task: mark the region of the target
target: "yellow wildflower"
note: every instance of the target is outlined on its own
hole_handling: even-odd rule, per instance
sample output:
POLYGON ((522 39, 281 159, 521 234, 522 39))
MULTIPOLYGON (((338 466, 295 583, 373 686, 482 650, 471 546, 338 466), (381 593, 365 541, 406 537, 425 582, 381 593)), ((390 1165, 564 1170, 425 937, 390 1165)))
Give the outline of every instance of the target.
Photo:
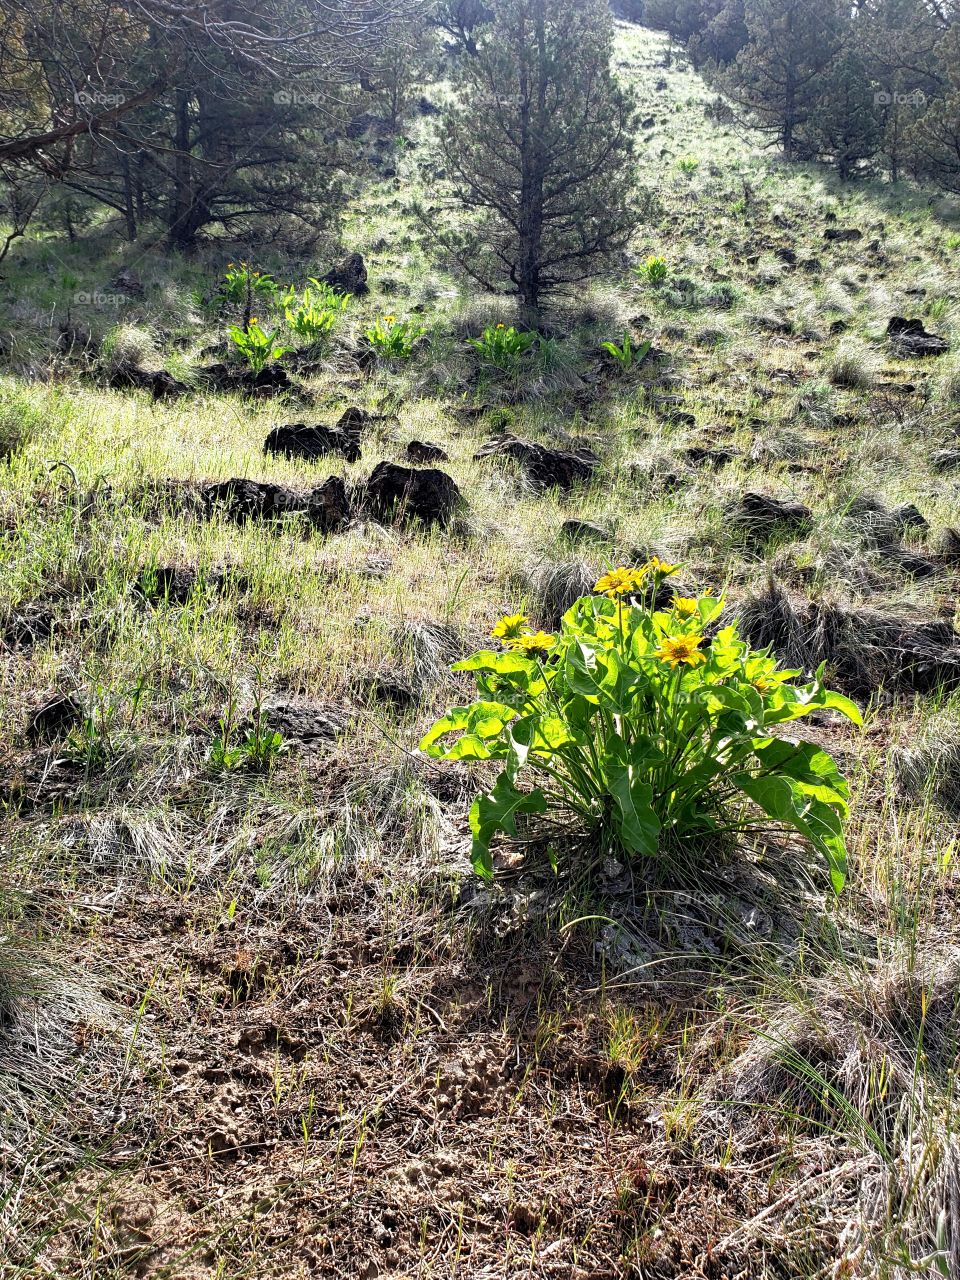
POLYGON ((540 630, 540 632, 523 634, 510 641, 511 648, 521 650, 530 655, 547 652, 556 642, 556 637, 540 630))
POLYGON ((668 576, 678 571, 679 566, 671 564, 660 559, 658 556, 654 555, 647 563, 644 567, 647 571, 664 576, 668 576))
POLYGON ((673 668, 683 665, 694 667, 706 661, 705 655, 698 649, 704 637, 698 635, 666 636, 655 656, 673 668))
POLYGON ((694 598, 674 596, 672 603, 674 614, 679 618, 685 620, 689 619, 697 614, 699 606, 698 600, 694 598))
POLYGON ((499 330, 503 330, 505 326, 502 322, 496 325, 496 329, 499 330))
POLYGON ((646 570, 642 569, 637 570, 621 567, 610 571, 601 577, 595 585, 594 591, 612 598, 639 590, 642 585, 646 570))
POLYGON ((502 640, 506 643, 510 643, 529 630, 529 620, 526 615, 518 614, 512 615, 506 615, 497 622, 493 628, 491 633, 493 637, 502 640))
POLYGON ((396 316, 392 315, 386 315, 382 318, 385 324, 393 324, 396 320, 396 316))

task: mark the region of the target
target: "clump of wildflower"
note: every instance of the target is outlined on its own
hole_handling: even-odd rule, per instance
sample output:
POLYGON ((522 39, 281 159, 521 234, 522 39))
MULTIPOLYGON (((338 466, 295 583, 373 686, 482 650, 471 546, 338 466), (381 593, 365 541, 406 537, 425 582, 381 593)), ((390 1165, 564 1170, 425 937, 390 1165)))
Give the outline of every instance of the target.
POLYGON ((660 648, 656 650, 655 655, 660 660, 673 668, 683 665, 694 667, 706 661, 705 655, 701 652, 699 647, 703 639, 702 635, 690 635, 668 636, 663 639, 660 648))
POLYGON ((633 569, 621 567, 610 571, 601 577, 595 585, 594 591, 612 598, 632 593, 638 591, 642 586, 646 571, 645 568, 633 569))
POLYGON ((699 603, 697 599, 688 597, 674 596, 672 602, 673 612, 678 619, 684 620, 688 620, 692 618, 698 613, 699 607, 699 603))
POLYGON ((529 620, 526 615, 518 613, 513 615, 506 615, 497 622, 493 628, 491 633, 494 638, 499 639, 508 644, 529 631, 529 620))

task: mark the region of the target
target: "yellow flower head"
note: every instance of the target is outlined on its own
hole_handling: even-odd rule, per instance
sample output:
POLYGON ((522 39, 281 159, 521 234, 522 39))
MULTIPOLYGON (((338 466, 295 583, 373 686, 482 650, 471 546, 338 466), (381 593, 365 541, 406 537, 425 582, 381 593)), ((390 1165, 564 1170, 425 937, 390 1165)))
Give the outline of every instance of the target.
POLYGON ((768 692, 775 687, 775 683, 762 675, 757 675, 751 682, 753 688, 761 695, 768 692))
POLYGON ((396 320, 396 316, 392 315, 386 315, 382 318, 385 324, 393 324, 396 320))
POLYGON ((511 648, 522 651, 529 655, 533 655, 547 652, 556 642, 556 636, 541 632, 522 634, 510 641, 511 648))
POLYGON ((503 323, 501 322, 496 325, 496 330, 501 330, 505 327, 503 323))
POLYGON ((233 270, 235 265, 233 262, 229 262, 231 263, 228 263, 228 270, 233 270))
POLYGON ((666 636, 655 656, 673 668, 683 665, 694 667, 706 661, 705 655, 698 649, 704 637, 698 635, 666 636))
POLYGON ((699 603, 697 599, 688 597, 674 596, 672 603, 673 611, 677 618, 684 620, 690 619, 698 613, 699 603))
POLYGON ((668 576, 678 571, 679 566, 671 564, 660 559, 658 556, 654 555, 648 562, 645 568, 649 572, 663 576, 668 576))
POLYGON ((249 326, 259 325, 259 318, 251 317, 249 321, 249 326))
POLYGON ((642 569, 637 570, 621 567, 610 571, 601 577, 595 585, 594 591, 612 598, 637 591, 642 585, 646 570, 642 569))
POLYGON ((493 637, 501 640, 508 644, 514 641, 529 630, 529 620, 526 615, 520 614, 507 615, 500 619, 493 628, 491 633, 493 637))

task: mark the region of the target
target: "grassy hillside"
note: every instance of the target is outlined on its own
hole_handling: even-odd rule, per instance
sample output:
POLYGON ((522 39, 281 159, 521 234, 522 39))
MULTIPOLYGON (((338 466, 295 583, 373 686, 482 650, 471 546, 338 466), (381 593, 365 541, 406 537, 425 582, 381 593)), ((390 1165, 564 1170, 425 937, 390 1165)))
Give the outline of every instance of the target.
MULTIPOLYGON (((371 294, 351 304, 324 359, 286 358, 292 389, 254 397, 205 389, 196 369, 227 356, 226 329, 240 317, 207 304, 231 255, 211 245, 191 261, 111 238, 29 240, 8 260, 0 316, 0 564, 0 894, 1 1276, 206 1278, 339 1276, 786 1277, 949 1275, 960 1269, 960 1151, 954 1092, 960 943, 955 856, 960 779, 960 640, 955 631, 960 540, 960 220, 933 194, 839 184, 818 170, 782 164, 726 124, 711 94, 649 31, 622 27, 619 56, 642 101, 641 186, 647 223, 620 269, 557 307, 548 341, 513 376, 483 367, 466 340, 513 313, 445 270, 421 228, 447 197, 431 156, 429 115, 384 164, 396 174, 357 191, 342 241, 366 259, 371 294), (684 882, 630 881, 617 866, 590 892, 518 857, 493 890, 470 875, 467 812, 477 776, 418 755, 420 735, 468 686, 448 665, 481 645, 500 614, 522 608, 545 627, 608 567, 654 553, 680 563, 683 584, 722 592, 748 635, 800 668, 818 665, 865 710, 863 732, 821 715, 811 732, 839 757, 853 784, 850 882, 841 898, 799 843, 756 845, 684 882), (436 444, 465 501, 448 525, 378 519, 360 505, 347 528, 325 535, 302 515, 239 521, 205 498, 208 485, 241 477, 274 483, 302 496, 337 474, 354 496, 380 460, 406 463, 410 440, 436 444), (334 423, 352 406, 367 411, 359 461, 264 456, 267 433, 284 423, 334 423), (475 453, 506 434, 599 457, 592 481, 567 490, 535 486, 515 463, 475 453), (408 362, 363 360, 362 330, 383 313, 414 317, 427 331, 408 362), (105 386, 111 369, 166 370, 192 388, 168 400, 105 386), (886 334, 895 316, 918 320, 952 348, 940 356, 907 357, 886 334), (625 374, 599 347, 630 332, 655 350, 625 374), (140 277, 142 298, 111 284, 123 268, 140 277), (643 276, 650 256, 667 262, 661 284, 643 276), (99 358, 83 353, 83 334, 107 340, 99 358)), ((299 286, 330 260, 290 262, 264 247, 254 265, 299 286)))

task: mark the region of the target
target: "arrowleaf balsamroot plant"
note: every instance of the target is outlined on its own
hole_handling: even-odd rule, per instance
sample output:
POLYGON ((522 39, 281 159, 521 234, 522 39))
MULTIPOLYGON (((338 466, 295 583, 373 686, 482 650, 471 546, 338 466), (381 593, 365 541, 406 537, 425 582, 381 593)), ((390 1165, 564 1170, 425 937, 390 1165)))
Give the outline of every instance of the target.
POLYGON ((424 327, 407 318, 401 320, 393 315, 386 315, 376 320, 364 333, 370 346, 380 357, 406 359, 411 356, 415 342, 427 331, 424 327))
POLYGON ((245 359, 251 371, 255 374, 260 373, 270 361, 280 359, 290 349, 276 344, 279 333, 279 327, 267 333, 262 329, 257 319, 252 318, 246 328, 234 327, 230 328, 230 337, 241 356, 245 359))
POLYGON ((487 879, 492 876, 491 840, 499 832, 516 835, 519 814, 541 814, 556 855, 565 845, 588 855, 675 859, 684 851, 772 824, 797 830, 826 857, 835 891, 841 891, 847 874, 843 821, 848 815, 848 788, 832 757, 818 745, 775 735, 772 730, 818 709, 831 708, 862 725, 859 710, 849 699, 824 687, 822 667, 811 682, 798 683, 799 671, 781 670, 768 650, 753 652, 730 625, 708 639, 704 632, 722 613, 724 600, 707 594, 694 598, 675 597, 667 609, 653 606, 663 585, 676 568, 654 559, 639 569, 612 569, 564 615, 558 636, 534 631, 522 613, 503 618, 492 631, 504 649, 479 651, 452 668, 474 674, 480 698, 470 705, 453 708, 432 727, 419 745, 431 758, 504 762, 493 789, 478 796, 470 811, 474 868, 487 879), (525 771, 537 785, 521 789, 519 783, 525 771))
POLYGON ((345 311, 349 303, 349 296, 325 288, 316 292, 308 286, 297 301, 295 291, 291 291, 284 300, 284 313, 287 324, 291 331, 312 346, 322 345, 331 335, 341 314, 345 311))
POLYGON ((241 262, 238 267, 235 263, 229 263, 220 286, 220 294, 225 302, 243 304, 250 295, 264 298, 272 298, 277 291, 277 285, 273 277, 268 274, 252 270, 246 262, 241 262))
POLYGON ((516 369, 525 354, 533 348, 538 336, 535 331, 519 331, 513 326, 505 326, 502 322, 485 328, 480 338, 468 339, 469 344, 478 352, 482 360, 504 372, 509 372, 516 369))
POLYGON ((607 340, 601 344, 601 350, 615 360, 621 372, 626 373, 633 367, 642 363, 653 348, 651 340, 645 340, 634 346, 629 332, 624 332, 622 344, 607 340))

